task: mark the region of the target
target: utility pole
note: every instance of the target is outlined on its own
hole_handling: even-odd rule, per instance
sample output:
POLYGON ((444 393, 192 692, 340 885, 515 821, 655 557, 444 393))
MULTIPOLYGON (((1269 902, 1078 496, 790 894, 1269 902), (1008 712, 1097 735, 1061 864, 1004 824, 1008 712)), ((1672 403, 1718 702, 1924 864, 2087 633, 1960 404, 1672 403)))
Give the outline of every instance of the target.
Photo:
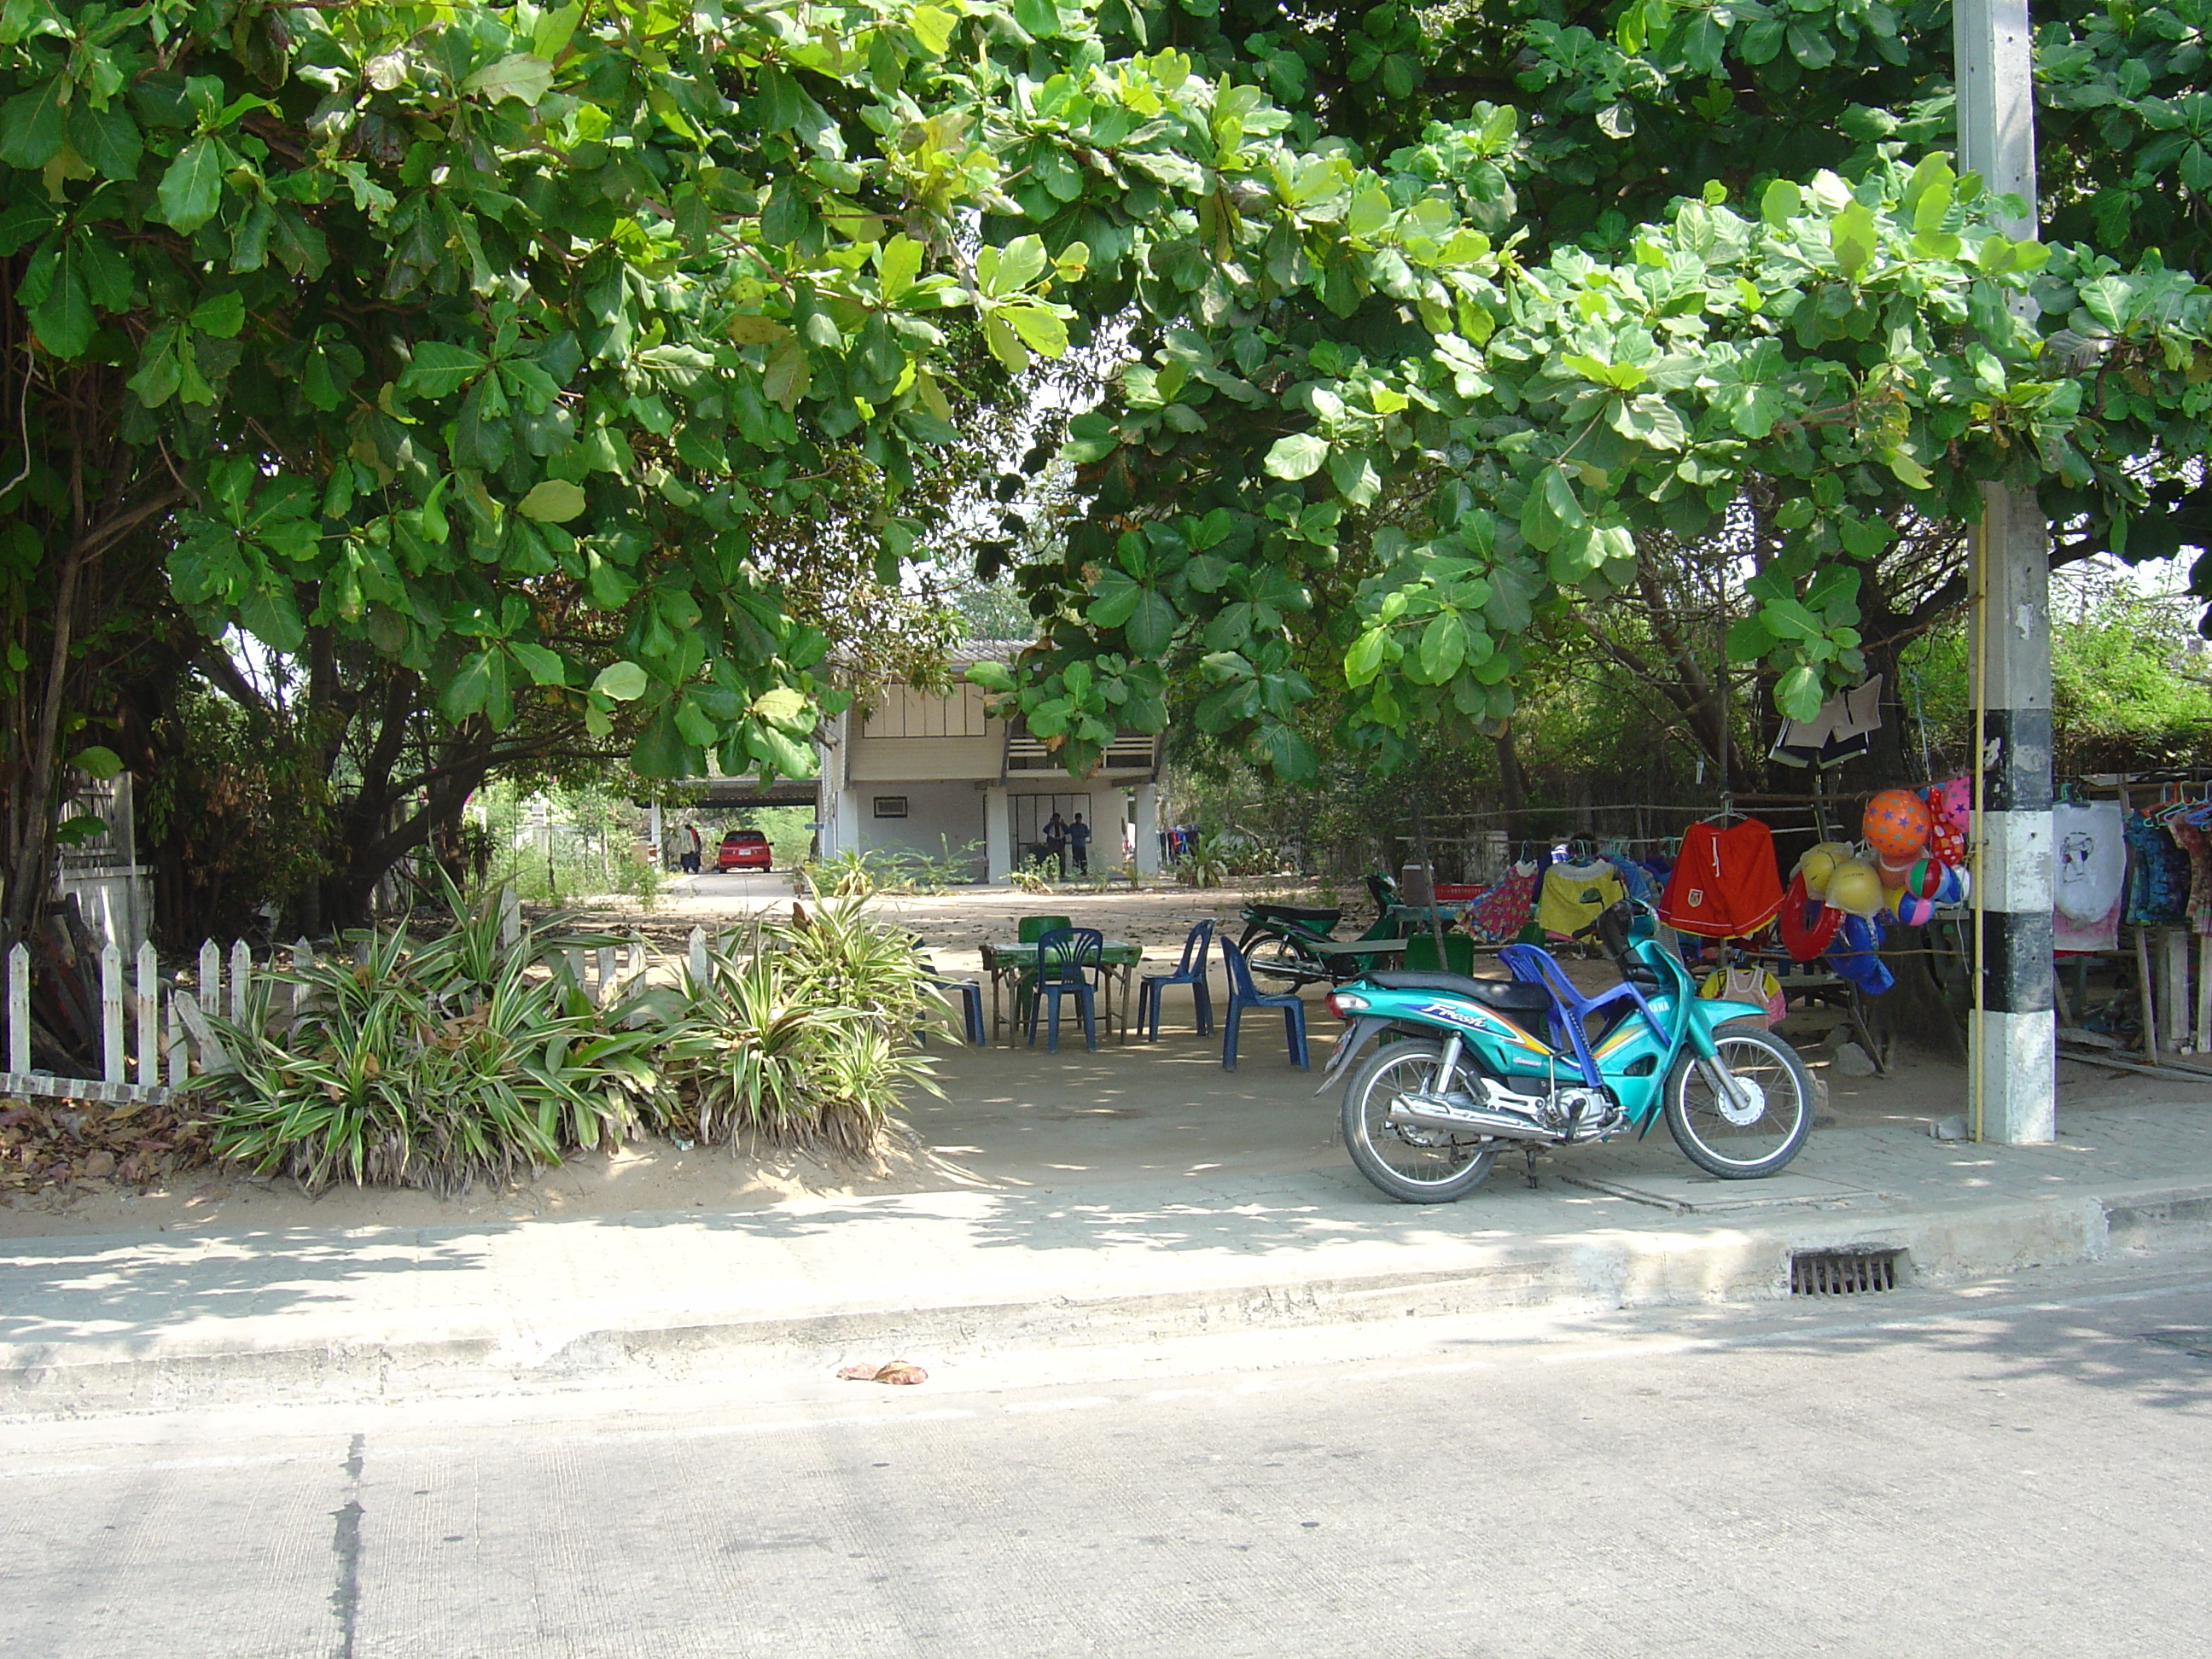
MULTIPOLYGON (((1984 483, 1983 517, 1972 538, 1971 672, 1980 726, 1976 833, 1977 998, 1970 1042, 1970 1104, 1977 1139, 2008 1144, 2048 1143, 2056 1138, 2051 673, 2048 603, 2049 527, 2033 492, 1984 483)), ((2027 0, 1958 0, 1954 9, 1955 73, 1961 169, 1979 173, 1990 191, 2020 197, 2025 216, 2000 227, 2016 240, 2038 236, 2032 56, 2027 0)))

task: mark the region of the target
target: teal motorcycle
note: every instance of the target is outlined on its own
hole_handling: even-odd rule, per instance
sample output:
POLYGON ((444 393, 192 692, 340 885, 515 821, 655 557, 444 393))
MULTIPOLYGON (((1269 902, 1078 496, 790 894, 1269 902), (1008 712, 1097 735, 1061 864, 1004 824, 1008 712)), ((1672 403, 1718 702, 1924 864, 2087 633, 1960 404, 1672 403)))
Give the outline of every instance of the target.
POLYGON ((1578 991, 1548 953, 1534 945, 1509 945, 1499 952, 1512 980, 1493 981, 1433 971, 1376 971, 1337 988, 1326 999, 1331 1012, 1347 1023, 1323 1079, 1324 1090, 1377 1037, 1386 1039, 1349 1077, 1342 1103, 1342 1134, 1354 1164, 1380 1190, 1406 1203, 1449 1202, 1481 1184, 1501 1151, 1601 1141, 1633 1128, 1640 1138, 1662 1114, 1675 1142, 1693 1163, 1716 1176, 1738 1180, 1773 1175, 1795 1158, 1811 1127, 1814 1092, 1810 1077, 1792 1048, 1752 1019, 1766 1011, 1754 1004, 1699 998, 1687 968, 1654 938, 1650 915, 1621 902, 1588 927, 1622 977, 1619 984, 1590 996, 1578 991))

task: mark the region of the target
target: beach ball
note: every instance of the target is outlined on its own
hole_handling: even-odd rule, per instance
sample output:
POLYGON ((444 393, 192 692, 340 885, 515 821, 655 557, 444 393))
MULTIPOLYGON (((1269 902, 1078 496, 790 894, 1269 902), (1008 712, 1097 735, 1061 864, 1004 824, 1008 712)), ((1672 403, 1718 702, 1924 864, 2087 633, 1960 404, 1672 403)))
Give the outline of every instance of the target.
POLYGON ((1941 891, 1948 866, 1946 861, 1933 856, 1916 860, 1908 869, 1903 883, 1903 890, 1922 898, 1935 900, 1941 891))
POLYGON ((1911 860, 1893 861, 1886 856, 1877 859, 1876 866, 1878 877, 1885 890, 1893 891, 1902 889, 1906 884, 1909 874, 1917 861, 1911 860))
POLYGON ((1871 917, 1883 908, 1883 889, 1874 868, 1861 860, 1852 859, 1840 861, 1830 874, 1826 896, 1827 904, 1856 917, 1871 917))
POLYGON ((1807 895, 1813 898, 1824 898, 1830 877, 1837 864, 1852 856, 1849 844, 1838 842, 1827 842, 1818 844, 1802 855, 1796 866, 1796 872, 1802 875, 1807 895))
POLYGON ((1863 836, 1880 856, 1890 860, 1906 862, 1919 855, 1926 845, 1930 819, 1928 805, 1908 789, 1887 789, 1876 793, 1867 805, 1862 825, 1863 836))
POLYGON ((1924 926, 1936 915, 1936 905, 1931 898, 1914 893, 1906 886, 1891 893, 1890 908, 1899 921, 1908 927, 1924 926))
POLYGON ((1939 890, 1933 896, 1939 904, 1956 904, 1966 902, 1971 888, 1970 878, 1963 868, 1954 866, 1944 866, 1939 890))
POLYGON ((1961 775, 1929 787, 1927 794, 1927 803, 1934 817, 1963 836, 1970 827, 1972 807, 1972 787, 1968 780, 1961 775))

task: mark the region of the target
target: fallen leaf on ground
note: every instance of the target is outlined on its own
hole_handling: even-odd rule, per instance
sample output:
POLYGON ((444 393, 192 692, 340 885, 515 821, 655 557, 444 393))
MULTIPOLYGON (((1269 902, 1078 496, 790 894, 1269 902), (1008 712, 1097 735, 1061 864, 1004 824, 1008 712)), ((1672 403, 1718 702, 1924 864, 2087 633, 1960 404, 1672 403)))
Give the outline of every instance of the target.
POLYGON ((841 1379, 874 1382, 895 1385, 914 1385, 926 1382, 927 1374, 925 1369, 907 1362, 895 1360, 878 1366, 863 1364, 842 1367, 836 1375, 841 1379))

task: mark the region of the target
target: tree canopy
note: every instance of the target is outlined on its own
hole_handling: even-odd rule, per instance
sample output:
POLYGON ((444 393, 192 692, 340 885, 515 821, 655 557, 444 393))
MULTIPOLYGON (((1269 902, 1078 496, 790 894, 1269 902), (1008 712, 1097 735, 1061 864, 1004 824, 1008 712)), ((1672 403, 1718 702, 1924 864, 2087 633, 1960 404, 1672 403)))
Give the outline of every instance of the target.
POLYGON ((1740 649, 1771 655, 1792 709, 1855 670, 1854 570, 1902 515, 1971 515, 1979 479, 2021 482, 2098 545, 2140 546, 2163 466, 2203 450, 2206 296, 2179 267, 2201 253, 2212 107, 2197 90, 2202 21, 2190 8, 2066 9, 2038 38, 2052 133, 2051 241, 2016 244, 1993 227, 2001 208, 1946 161, 1948 15, 1939 5, 1557 5, 1321 11, 1253 4, 853 0, 848 3, 301 6, 246 0, 21 4, 0 8, 0 253, 10 269, 0 395, 21 456, 3 473, 9 865, 41 868, 55 768, 95 707, 118 621, 176 605, 204 631, 238 625, 280 653, 344 643, 422 678, 448 720, 506 728, 526 699, 552 700, 603 735, 628 708, 641 771, 811 770, 806 736, 838 700, 823 630, 789 614, 770 550, 830 492, 871 527, 886 584, 913 550, 900 492, 963 435, 955 417, 977 379, 1125 335, 1133 356, 1066 447, 1092 497, 1086 520, 1022 580, 1048 634, 1000 689, 1079 773, 1119 726, 1159 726, 1171 672, 1200 678, 1205 721, 1291 776, 1313 763, 1295 719, 1322 673, 1342 683, 1346 734, 1388 750, 1423 721, 1473 728, 1505 714, 1529 620, 1565 592, 1607 593, 1630 579, 1641 533, 1714 534, 1758 477, 1790 486, 1740 649))

